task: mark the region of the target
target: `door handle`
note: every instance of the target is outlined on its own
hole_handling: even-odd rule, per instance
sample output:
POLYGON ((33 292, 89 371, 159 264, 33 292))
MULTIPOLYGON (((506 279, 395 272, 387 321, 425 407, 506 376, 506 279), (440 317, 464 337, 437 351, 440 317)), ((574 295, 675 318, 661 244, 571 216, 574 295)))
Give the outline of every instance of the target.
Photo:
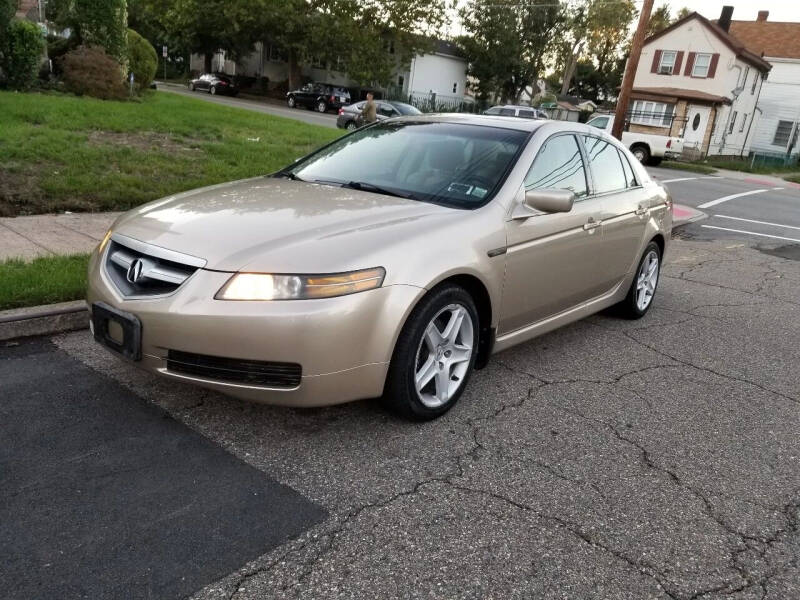
POLYGON ((591 233, 595 229, 601 225, 601 223, 597 221, 593 220, 595 219, 591 217, 589 217, 588 222, 583 225, 583 229, 591 233))
POLYGON ((641 216, 645 215, 648 211, 648 209, 643 205, 639 205, 635 213, 637 216, 641 216))

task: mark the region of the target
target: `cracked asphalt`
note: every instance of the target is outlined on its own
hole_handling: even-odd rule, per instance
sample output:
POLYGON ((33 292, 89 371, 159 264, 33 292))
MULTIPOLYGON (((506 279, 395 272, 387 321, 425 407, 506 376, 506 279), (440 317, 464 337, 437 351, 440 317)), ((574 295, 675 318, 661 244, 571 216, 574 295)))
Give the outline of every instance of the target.
POLYGON ((298 410, 248 404, 207 391, 151 377, 110 356, 81 331, 53 339, 62 350, 124 386, 257 469, 326 509, 328 517, 303 533, 194 594, 196 600, 275 598, 446 598, 800 599, 799 538, 800 498, 800 262, 729 240, 704 242, 675 240, 670 249, 654 306, 646 318, 631 322, 599 314, 495 356, 486 369, 477 373, 457 406, 437 422, 414 424, 397 419, 370 401, 330 408, 298 410))

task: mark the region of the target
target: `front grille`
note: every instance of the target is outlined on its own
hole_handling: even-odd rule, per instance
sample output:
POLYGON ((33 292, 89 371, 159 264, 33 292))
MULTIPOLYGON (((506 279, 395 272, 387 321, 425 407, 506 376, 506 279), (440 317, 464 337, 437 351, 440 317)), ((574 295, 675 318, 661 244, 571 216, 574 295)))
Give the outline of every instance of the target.
POLYGON ((167 367, 168 371, 219 381, 271 387, 293 388, 299 386, 301 379, 301 365, 294 363, 288 363, 229 358, 198 354, 174 350, 168 350, 167 367))
POLYGON ((110 241, 105 260, 106 272, 122 294, 127 297, 148 297, 170 294, 183 284, 192 274, 205 264, 204 260, 145 244, 136 240, 115 234, 110 241))

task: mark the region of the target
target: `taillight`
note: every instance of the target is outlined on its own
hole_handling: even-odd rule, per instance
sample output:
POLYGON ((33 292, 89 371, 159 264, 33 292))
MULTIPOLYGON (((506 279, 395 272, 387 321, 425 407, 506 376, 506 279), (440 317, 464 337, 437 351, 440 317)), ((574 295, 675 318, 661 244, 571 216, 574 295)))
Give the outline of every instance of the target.
POLYGON ((669 148, 671 148, 671 141, 673 140, 669 139, 668 140, 666 144, 666 147, 669 148))
POLYGON ((332 95, 330 97, 330 102, 334 102, 335 101, 335 97, 336 96, 332 95))
POLYGON ((342 115, 344 113, 344 109, 342 108, 341 107, 338 111, 338 115, 342 115))

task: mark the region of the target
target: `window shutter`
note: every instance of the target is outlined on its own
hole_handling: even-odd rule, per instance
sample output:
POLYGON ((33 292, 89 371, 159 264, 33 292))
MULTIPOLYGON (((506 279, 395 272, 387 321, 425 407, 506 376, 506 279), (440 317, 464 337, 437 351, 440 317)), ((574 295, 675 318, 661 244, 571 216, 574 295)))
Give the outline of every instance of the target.
POLYGON ((711 59, 707 75, 708 78, 714 78, 719 58, 720 55, 718 53, 714 53, 711 58, 711 59))
POLYGON ((661 50, 655 50, 651 67, 651 73, 657 73, 661 58, 662 52, 661 50))
POLYGON ((694 64, 696 53, 691 51, 688 56, 684 73, 685 76, 691 76, 692 70, 694 64))
POLYGON ((684 52, 682 51, 678 51, 676 56, 675 63, 673 70, 673 75, 681 75, 681 69, 684 52))

